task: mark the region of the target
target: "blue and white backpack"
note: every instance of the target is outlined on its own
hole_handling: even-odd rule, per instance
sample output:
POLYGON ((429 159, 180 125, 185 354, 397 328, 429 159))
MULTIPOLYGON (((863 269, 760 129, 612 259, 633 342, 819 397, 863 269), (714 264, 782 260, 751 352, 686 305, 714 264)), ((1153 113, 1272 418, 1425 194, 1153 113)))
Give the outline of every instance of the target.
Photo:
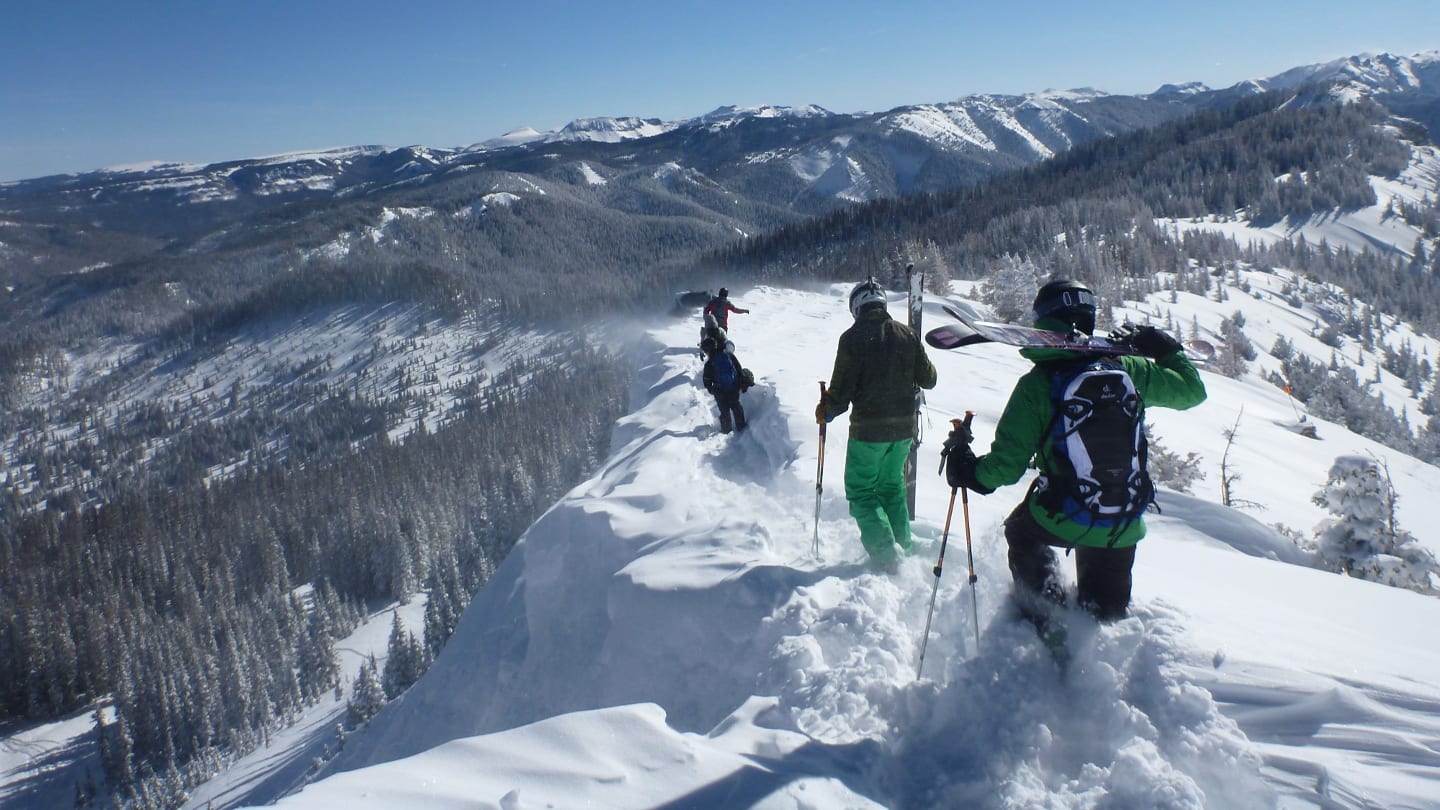
POLYGON ((1052 471, 1036 484, 1037 501, 1051 512, 1079 524, 1118 533, 1142 515, 1155 498, 1154 486, 1147 472, 1148 446, 1144 424, 1144 404, 1131 378, 1118 359, 1105 357, 1060 366, 1051 376, 1051 397, 1055 413, 1048 431, 1051 461, 1042 468, 1052 471))

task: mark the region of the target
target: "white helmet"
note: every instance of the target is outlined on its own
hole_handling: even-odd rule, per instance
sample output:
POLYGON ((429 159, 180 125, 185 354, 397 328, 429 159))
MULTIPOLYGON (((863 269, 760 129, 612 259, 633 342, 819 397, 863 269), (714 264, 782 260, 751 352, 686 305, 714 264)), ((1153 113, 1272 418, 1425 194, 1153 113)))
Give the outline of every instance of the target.
POLYGON ((866 280, 855 285, 852 289, 849 296, 849 308, 853 318, 858 319, 862 309, 871 304, 878 303, 883 306, 887 303, 884 289, 872 276, 866 280))

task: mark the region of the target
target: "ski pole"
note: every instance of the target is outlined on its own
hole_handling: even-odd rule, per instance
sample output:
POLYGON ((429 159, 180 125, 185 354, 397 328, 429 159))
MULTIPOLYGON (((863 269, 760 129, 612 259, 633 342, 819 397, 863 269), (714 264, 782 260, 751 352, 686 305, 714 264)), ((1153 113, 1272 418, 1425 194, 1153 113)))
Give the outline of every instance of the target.
POLYGON ((932 595, 929 606, 918 659, 916 681, 920 679, 923 669, 923 664, 941 576, 943 569, 943 563, 957 488, 952 487, 950 495, 942 537, 942 542, 936 564, 933 569, 934 581, 932 588, 932 595))
MULTIPOLYGON (((819 548, 818 529, 823 489, 823 476, 826 442, 827 423, 821 418, 819 422, 819 444, 817 464, 814 534, 812 542, 814 555, 819 558, 819 548)), ((827 396, 826 385, 824 381, 819 381, 822 404, 827 396)))
POLYGON ((1297 418, 1297 423, 1305 421, 1301 417, 1295 404, 1295 398, 1292 392, 1292 386, 1288 383, 1282 388, 1292 406, 1292 410, 1295 414, 1297 418))
MULTIPOLYGON (((968 579, 972 596, 972 615, 977 653, 980 645, 980 634, 978 622, 978 599, 976 585, 978 578, 975 572, 973 560, 973 550, 970 526, 968 504, 968 489, 962 489, 962 503, 963 517, 966 540, 968 571, 968 579)), ((974 414, 967 414, 967 424, 969 419, 974 414)))

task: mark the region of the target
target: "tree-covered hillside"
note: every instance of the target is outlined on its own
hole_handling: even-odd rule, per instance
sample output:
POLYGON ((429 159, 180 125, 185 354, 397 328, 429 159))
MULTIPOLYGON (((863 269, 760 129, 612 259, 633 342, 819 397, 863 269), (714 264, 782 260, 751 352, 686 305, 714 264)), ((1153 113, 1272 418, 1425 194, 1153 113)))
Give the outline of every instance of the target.
MULTIPOLYGON (((1433 462, 1440 462, 1440 419, 1436 419, 1435 392, 1440 386, 1432 362, 1386 333, 1400 319, 1432 334, 1440 332, 1440 192, 1436 156, 1424 128, 1371 102, 1337 104, 1313 91, 1271 93, 1146 130, 1088 144, 1022 171, 970 188, 934 195, 872 203, 768 233, 715 254, 714 266, 729 274, 756 278, 845 280, 889 273, 898 250, 938 263, 959 279, 986 279, 994 296, 1025 299, 1005 309, 1007 317, 1026 318, 1029 291, 1047 276, 1079 278, 1094 287, 1105 301, 1135 300, 1163 287, 1218 296, 1227 294, 1215 277, 1240 268, 1287 270, 1297 279, 1287 293, 1296 306, 1307 301, 1325 315, 1314 331, 1337 350, 1353 342, 1360 350, 1385 351, 1385 370, 1411 383, 1409 407, 1374 393, 1371 382, 1330 359, 1289 356, 1274 381, 1325 416, 1345 422, 1351 429, 1433 462), (1372 237, 1362 250, 1270 235, 1324 223, 1362 210, 1406 237, 1393 243, 1372 237), (1410 200, 1377 197, 1376 179, 1410 189, 1410 200), (1425 425, 1408 421, 1407 409, 1431 417, 1425 425)), ((1248 359, 1242 324, 1226 335, 1223 364, 1231 375, 1243 373, 1248 359)))

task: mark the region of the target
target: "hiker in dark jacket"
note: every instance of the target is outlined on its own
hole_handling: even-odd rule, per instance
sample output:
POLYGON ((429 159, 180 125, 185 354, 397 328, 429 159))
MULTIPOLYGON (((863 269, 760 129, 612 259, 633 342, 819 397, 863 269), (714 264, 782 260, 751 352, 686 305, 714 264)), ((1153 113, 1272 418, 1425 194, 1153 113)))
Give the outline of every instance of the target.
POLYGON ((914 387, 930 389, 936 384, 937 374, 914 330, 888 316, 884 289, 872 278, 853 287, 848 302, 855 323, 841 335, 827 393, 816 408, 817 422, 828 422, 850 409, 851 413, 844 481, 849 510, 860 528, 861 542, 875 565, 890 567, 911 547, 910 523, 904 467, 918 430, 914 387))
POLYGON ((720 327, 715 317, 711 314, 704 314, 703 323, 700 334, 701 359, 708 359, 710 353, 705 351, 704 346, 706 339, 712 339, 716 345, 733 351, 735 347, 733 342, 729 340, 726 330, 720 327))
POLYGON ((729 301, 727 288, 721 287, 717 296, 709 301, 703 311, 703 315, 713 315, 719 327, 728 331, 728 315, 732 312, 742 314, 748 314, 751 310, 736 307, 729 301))
POLYGON ((712 338, 706 337, 701 347, 707 358, 702 371, 702 381, 706 390, 714 396, 719 411, 720 431, 726 435, 733 429, 742 433, 747 427, 746 415, 740 401, 741 394, 748 388, 740 362, 731 350, 718 343, 712 338))
MULTIPOLYGON (((1037 364, 1019 379, 998 422, 990 452, 977 458, 969 446, 968 428, 957 430, 955 450, 946 456, 947 483, 984 495, 1021 479, 1034 459, 1041 474, 1004 523, 1016 605, 1048 640, 1056 607, 1066 604, 1053 546, 1075 551, 1079 604, 1104 622, 1123 618, 1129 606, 1136 546, 1147 530, 1141 515, 1100 528, 1054 507, 1054 493, 1066 491, 1065 471, 1057 467, 1051 429, 1057 414, 1052 397, 1052 376, 1093 356, 1071 350, 1026 348, 1020 354, 1037 364)), ((1115 357, 1130 378, 1139 397, 1139 424, 1143 426, 1143 408, 1150 405, 1185 410, 1206 400, 1205 387, 1178 340, 1154 327, 1140 326, 1128 336, 1139 356, 1115 357)), ((1033 325, 1051 331, 1093 333, 1097 299, 1082 283, 1057 279, 1043 286, 1034 300, 1033 325)), ((1154 490, 1147 490, 1147 504, 1154 490)))

